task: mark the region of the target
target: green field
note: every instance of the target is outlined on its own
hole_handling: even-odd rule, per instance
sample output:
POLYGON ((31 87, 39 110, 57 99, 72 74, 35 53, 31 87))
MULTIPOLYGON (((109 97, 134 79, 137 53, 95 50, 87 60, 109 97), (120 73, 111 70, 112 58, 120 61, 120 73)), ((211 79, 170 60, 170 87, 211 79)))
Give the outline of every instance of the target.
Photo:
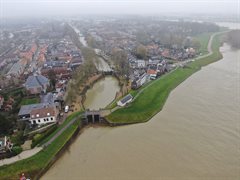
POLYGON ((37 97, 33 98, 26 98, 22 99, 20 105, 24 105, 35 104, 40 102, 40 99, 37 97))
POLYGON ((214 33, 203 33, 194 37, 193 38, 200 42, 201 46, 199 50, 200 53, 203 54, 207 54, 208 52, 208 43, 210 36, 214 33))
MULTIPOLYGON (((31 178, 31 179, 44 168, 47 167, 47 166, 54 157, 61 149, 72 136, 73 134, 76 130, 81 122, 78 120, 70 126, 54 141, 47 147, 46 148, 35 155, 27 159, 19 161, 13 164, 7 165, 0 167, 0 179, 19 179, 19 175, 24 172, 26 176, 32 177, 31 178)), ((74 113, 71 117, 67 119, 67 122, 71 121, 77 115, 79 115, 79 113, 74 113)), ((61 125, 58 130, 60 130, 66 123, 64 123, 62 127, 61 125)))
POLYGON ((119 109, 110 114, 105 118, 111 123, 117 124, 120 123, 136 123, 145 122, 152 118, 153 116, 161 110, 167 98, 171 91, 186 79, 194 73, 199 70, 204 66, 208 64, 212 63, 222 58, 220 51, 219 53, 220 41, 220 34, 214 37, 212 44, 213 54, 190 63, 184 68, 179 68, 171 73, 167 74, 160 78, 156 80, 156 82, 149 86, 144 90, 140 96, 139 96, 130 104, 127 107, 119 109))

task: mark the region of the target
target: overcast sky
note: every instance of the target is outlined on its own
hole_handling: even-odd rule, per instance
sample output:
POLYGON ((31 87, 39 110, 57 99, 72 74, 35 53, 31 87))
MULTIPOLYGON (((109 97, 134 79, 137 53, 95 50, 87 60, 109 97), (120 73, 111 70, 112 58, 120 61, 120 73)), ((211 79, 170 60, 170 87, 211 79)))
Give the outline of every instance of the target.
POLYGON ((0 15, 2 18, 7 17, 26 17, 45 16, 56 15, 54 16, 63 15, 92 14, 160 14, 183 13, 198 13, 219 14, 217 13, 226 14, 239 14, 239 6, 240 0, 0 0, 0 15))

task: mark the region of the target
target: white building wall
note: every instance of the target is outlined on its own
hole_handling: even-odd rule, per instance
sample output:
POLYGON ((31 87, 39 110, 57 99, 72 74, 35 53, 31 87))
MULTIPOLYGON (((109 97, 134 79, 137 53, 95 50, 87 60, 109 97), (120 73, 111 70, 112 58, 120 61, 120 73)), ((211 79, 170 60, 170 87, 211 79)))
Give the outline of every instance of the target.
POLYGON ((36 124, 41 125, 41 124, 45 124, 49 123, 56 122, 56 117, 52 116, 48 116, 50 117, 38 118, 32 119, 30 120, 31 124, 35 124, 34 123, 35 120, 36 124))

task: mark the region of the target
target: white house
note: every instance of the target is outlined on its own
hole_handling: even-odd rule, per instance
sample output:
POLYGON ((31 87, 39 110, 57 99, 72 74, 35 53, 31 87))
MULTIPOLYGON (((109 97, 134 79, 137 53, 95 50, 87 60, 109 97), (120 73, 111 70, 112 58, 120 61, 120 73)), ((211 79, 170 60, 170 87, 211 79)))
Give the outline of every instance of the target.
POLYGON ((38 103, 40 104, 22 105, 18 115, 18 121, 23 121, 29 123, 33 125, 36 124, 38 125, 43 124, 52 123, 57 121, 58 111, 55 106, 54 104, 42 103, 38 103))
POLYGON ((118 100, 117 105, 122 107, 129 103, 133 100, 133 98, 131 94, 129 94, 123 98, 119 101, 118 100))
POLYGON ((145 68, 146 66, 146 62, 143 60, 138 60, 136 61, 137 67, 138 68, 145 68))
POLYGON ((29 121, 30 121, 31 124, 45 124, 53 122, 56 122, 57 117, 57 113, 56 108, 52 106, 53 107, 48 107, 44 108, 46 107, 39 109, 35 109, 31 111, 30 116, 31 117, 29 121))

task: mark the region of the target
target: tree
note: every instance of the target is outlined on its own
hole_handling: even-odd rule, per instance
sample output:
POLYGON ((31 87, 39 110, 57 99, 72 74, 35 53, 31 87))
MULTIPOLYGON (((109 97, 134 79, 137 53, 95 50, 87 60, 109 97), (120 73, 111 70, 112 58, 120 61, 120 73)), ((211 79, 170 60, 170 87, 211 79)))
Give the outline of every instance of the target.
POLYGON ((11 128, 12 128, 12 124, 11 121, 4 116, 0 114, 0 134, 3 135, 8 134, 11 128))
POLYGON ((141 44, 137 46, 136 53, 137 58, 142 59, 146 59, 147 55, 147 50, 145 46, 141 44))
POLYGON ((54 70, 51 69, 48 73, 48 77, 50 81, 50 86, 53 88, 55 88, 56 82, 56 76, 54 70))
POLYGON ((129 70, 130 70, 127 56, 126 52, 123 51, 123 50, 119 50, 114 52, 113 53, 112 57, 117 71, 120 75, 120 76, 124 77, 124 76, 128 77, 129 75, 129 70))

